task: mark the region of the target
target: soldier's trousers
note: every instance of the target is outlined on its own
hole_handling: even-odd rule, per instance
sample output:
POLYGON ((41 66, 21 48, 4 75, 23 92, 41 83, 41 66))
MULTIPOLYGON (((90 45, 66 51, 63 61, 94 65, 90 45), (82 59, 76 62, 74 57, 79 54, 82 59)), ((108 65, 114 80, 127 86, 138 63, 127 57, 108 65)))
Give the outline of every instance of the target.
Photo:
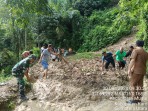
POLYGON ((25 96, 25 91, 24 93, 25 86, 25 82, 23 78, 25 76, 20 76, 18 77, 17 78, 17 83, 18 85, 20 98, 26 97, 25 96))

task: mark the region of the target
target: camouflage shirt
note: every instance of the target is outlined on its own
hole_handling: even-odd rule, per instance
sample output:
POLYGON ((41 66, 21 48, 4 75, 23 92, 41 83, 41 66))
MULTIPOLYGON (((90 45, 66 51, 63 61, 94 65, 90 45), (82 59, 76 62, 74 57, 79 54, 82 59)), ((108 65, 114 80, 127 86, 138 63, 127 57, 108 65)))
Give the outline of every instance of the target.
POLYGON ((15 65, 12 69, 12 75, 16 76, 21 75, 23 76, 26 71, 29 67, 30 66, 30 62, 29 58, 26 58, 22 60, 15 65))

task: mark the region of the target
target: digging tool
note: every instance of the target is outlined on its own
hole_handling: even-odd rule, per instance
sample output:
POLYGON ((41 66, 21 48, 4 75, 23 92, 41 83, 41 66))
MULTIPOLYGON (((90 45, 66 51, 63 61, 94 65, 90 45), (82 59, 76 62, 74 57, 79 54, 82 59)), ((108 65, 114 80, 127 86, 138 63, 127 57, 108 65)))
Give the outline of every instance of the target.
POLYGON ((59 54, 58 57, 59 55, 60 60, 63 60, 68 66, 69 64, 69 63, 63 56, 59 54))
MULTIPOLYGON (((66 63, 71 70, 73 69, 71 65, 72 64, 68 62, 63 56, 59 54, 60 55, 58 55, 60 59, 62 64, 63 64, 63 61, 66 63)), ((74 63, 74 65, 75 65, 75 64, 74 63)), ((73 67, 74 67, 74 66, 73 65, 73 67)))

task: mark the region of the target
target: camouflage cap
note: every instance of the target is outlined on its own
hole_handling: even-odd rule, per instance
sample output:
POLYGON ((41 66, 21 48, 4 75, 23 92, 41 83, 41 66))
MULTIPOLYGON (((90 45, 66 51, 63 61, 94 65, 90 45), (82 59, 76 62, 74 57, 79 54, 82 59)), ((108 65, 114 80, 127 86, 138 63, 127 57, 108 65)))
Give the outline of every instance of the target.
POLYGON ((34 54, 30 54, 32 55, 28 56, 29 59, 33 59, 36 60, 37 58, 34 54))

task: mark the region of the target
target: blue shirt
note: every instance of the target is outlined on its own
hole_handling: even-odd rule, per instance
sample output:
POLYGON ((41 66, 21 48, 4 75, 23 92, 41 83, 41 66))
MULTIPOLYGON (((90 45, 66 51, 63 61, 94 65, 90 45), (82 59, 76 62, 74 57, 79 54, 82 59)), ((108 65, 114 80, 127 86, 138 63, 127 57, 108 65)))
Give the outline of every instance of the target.
POLYGON ((106 56, 102 56, 102 61, 105 61, 110 62, 114 61, 114 60, 112 56, 113 54, 111 52, 107 52, 109 53, 106 53, 106 56))

